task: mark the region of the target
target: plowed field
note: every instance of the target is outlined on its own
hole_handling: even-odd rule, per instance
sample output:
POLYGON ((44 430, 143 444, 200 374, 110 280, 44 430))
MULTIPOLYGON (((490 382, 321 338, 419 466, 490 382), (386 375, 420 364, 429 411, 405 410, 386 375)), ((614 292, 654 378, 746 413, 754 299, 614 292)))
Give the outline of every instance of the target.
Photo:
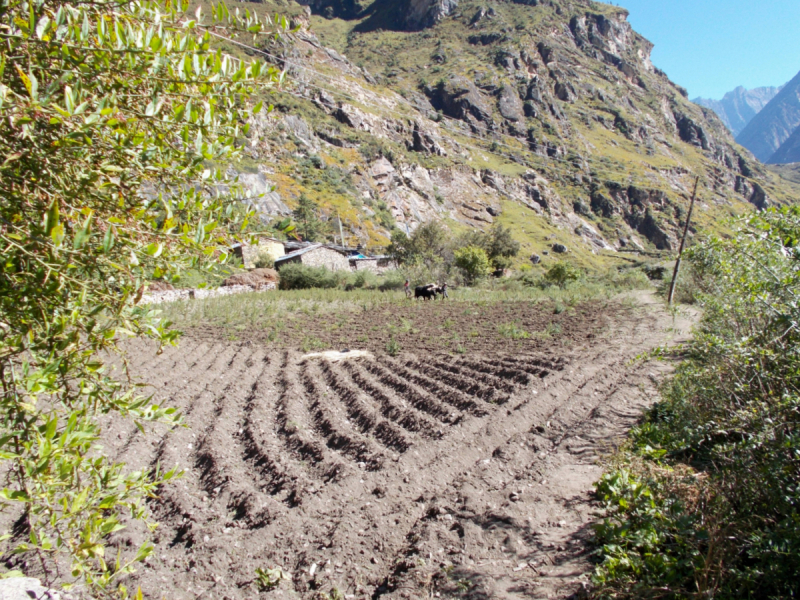
MULTIPOLYGON (((467 319, 463 304, 438 305, 439 321, 417 322, 420 332, 406 331, 402 351, 392 358, 382 349, 384 338, 372 343, 373 356, 337 362, 303 356, 298 335, 276 347, 255 334, 230 342, 211 330, 193 331, 180 345, 157 356, 149 345, 136 341, 127 348, 133 376, 151 385, 156 396, 183 411, 188 427, 142 437, 135 428, 116 424, 109 429, 106 451, 134 467, 181 465, 185 477, 164 487, 151 507, 161 524, 156 534, 156 552, 130 580, 152 598, 186 599, 305 598, 520 598, 565 597, 577 590, 587 573, 585 525, 592 510, 589 488, 599 474, 598 449, 609 447, 651 400, 655 367, 630 362, 637 354, 666 342, 671 321, 651 298, 640 295, 637 305, 616 303, 585 307, 560 314, 551 334, 515 340, 495 332, 507 313, 485 316, 491 327, 467 319), (451 353, 411 339, 428 339, 448 320, 470 347, 451 353), (255 569, 280 567, 292 577, 268 592, 256 586, 255 569), (467 336, 475 328, 484 335, 467 336)), ((512 317, 532 331, 553 321, 553 309, 525 303, 512 317)), ((359 328, 341 327, 334 342, 358 349, 359 328)), ((116 543, 139 543, 137 532, 129 529, 116 543)), ((312 319, 308 331, 321 331, 312 319)))

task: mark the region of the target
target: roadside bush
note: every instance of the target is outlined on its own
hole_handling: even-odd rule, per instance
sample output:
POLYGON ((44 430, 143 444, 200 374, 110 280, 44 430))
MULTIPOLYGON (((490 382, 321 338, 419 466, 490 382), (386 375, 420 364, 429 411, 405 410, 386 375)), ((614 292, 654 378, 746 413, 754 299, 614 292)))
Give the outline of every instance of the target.
POLYGON ((334 288, 339 286, 343 282, 346 277, 344 274, 337 274, 324 267, 313 267, 297 263, 293 263, 284 266, 280 269, 280 273, 279 289, 286 290, 295 290, 317 288, 334 288))
POLYGON ((602 561, 594 576, 601 596, 626 597, 650 596, 744 598, 784 598, 800 596, 800 423, 800 226, 800 207, 791 208, 761 213, 741 222, 738 234, 731 240, 712 239, 692 250, 687 259, 701 276, 702 287, 696 296, 704 314, 693 340, 683 349, 686 359, 662 389, 663 399, 648 414, 645 423, 633 432, 630 455, 623 460, 636 467, 643 456, 659 468, 649 470, 641 468, 613 489, 605 484, 623 471, 614 471, 597 486, 608 505, 618 507, 597 527, 602 561), (642 519, 640 507, 625 499, 640 482, 650 490, 652 518, 642 519), (674 473, 681 470, 689 473, 677 486, 674 473), (630 543, 634 539, 647 539, 647 545, 630 543))
POLYGON ((366 288, 375 288, 377 285, 377 278, 376 274, 368 270, 361 270, 355 272, 349 277, 347 282, 355 288, 361 289, 366 288))
POLYGON ((385 272, 381 278, 377 288, 382 291, 398 290, 402 290, 405 282, 406 276, 402 271, 396 269, 385 272))

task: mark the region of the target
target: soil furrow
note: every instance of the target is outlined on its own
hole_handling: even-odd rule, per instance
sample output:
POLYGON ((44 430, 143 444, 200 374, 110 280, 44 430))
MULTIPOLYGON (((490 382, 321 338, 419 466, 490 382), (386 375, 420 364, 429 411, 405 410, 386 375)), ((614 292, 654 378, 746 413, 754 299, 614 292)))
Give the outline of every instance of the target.
POLYGON ((531 374, 522 369, 506 366, 499 360, 493 360, 481 357, 474 359, 459 358, 457 363, 472 370, 491 375, 496 379, 501 379, 514 384, 523 386, 527 385, 532 381, 531 374))
POLYGON ((384 417, 396 423, 408 431, 416 433, 425 438, 437 437, 437 423, 433 421, 422 411, 406 406, 406 402, 403 398, 394 399, 396 392, 391 388, 386 387, 374 378, 370 372, 358 366, 360 363, 350 361, 343 363, 343 370, 348 374, 351 381, 368 396, 378 404, 384 417))
POLYGON ((311 464, 317 478, 325 482, 335 481, 344 474, 345 466, 342 462, 332 457, 325 444, 315 439, 311 433, 313 428, 310 422, 307 401, 298 377, 298 367, 293 361, 294 357, 289 352, 285 358, 285 364, 280 377, 283 390, 276 408, 276 429, 285 446, 298 460, 311 464))
POLYGON ((365 398, 360 390, 351 387, 349 381, 335 372, 331 364, 326 361, 321 361, 320 366, 325 382, 338 396, 345 407, 350 420, 358 424, 363 434, 371 434, 383 445, 397 452, 402 453, 406 451, 410 445, 404 434, 393 424, 381 418, 373 409, 365 398))
POLYGON ((402 373, 395 374, 390 368, 386 368, 380 362, 371 361, 364 364, 365 370, 372 374, 380 383, 391 389, 417 409, 434 417, 446 424, 451 425, 459 421, 463 418, 460 410, 442 403, 439 399, 432 396, 424 387, 420 388, 402 373))
POLYGON ((313 423, 318 434, 325 439, 328 447, 350 458, 358 463, 364 463, 369 471, 374 471, 382 468, 386 457, 375 445, 372 441, 357 432, 355 427, 339 414, 331 392, 321 386, 321 377, 318 366, 314 361, 306 361, 300 365, 301 369, 301 380, 309 400, 309 408, 313 423))
POLYGON ((509 395, 516 391, 517 386, 499 377, 495 376, 493 372, 483 369, 474 369, 461 360, 457 360, 453 362, 435 359, 428 362, 430 365, 450 372, 456 375, 460 375, 466 380, 471 380, 482 385, 486 389, 494 392, 497 396, 502 396, 502 392, 509 395))
POLYGON ((453 388, 460 390, 466 394, 492 404, 503 405, 508 399, 510 394, 501 392, 466 376, 454 365, 440 366, 431 361, 410 360, 405 363, 406 367, 412 370, 425 375, 434 380, 443 382, 453 388))
MULTIPOLYGON (((460 410, 477 417, 484 417, 489 414, 487 408, 474 400, 472 396, 448 382, 441 382, 437 379, 424 373, 425 366, 417 368, 408 368, 414 365, 418 365, 419 361, 415 359, 408 360, 404 363, 392 359, 384 358, 380 361, 390 370, 404 379, 433 394, 442 401, 460 410)), ((450 377, 455 381, 461 378, 450 377)))
POLYGON ((311 482, 300 462, 293 462, 283 450, 282 443, 276 434, 275 419, 275 396, 283 393, 278 372, 286 367, 285 356, 280 359, 274 355, 269 369, 265 369, 253 385, 244 405, 242 433, 242 450, 243 460, 250 465, 264 488, 272 495, 291 506, 297 505, 307 489, 313 489, 311 482))
POLYGON ((269 361, 263 351, 257 351, 244 361, 247 368, 242 372, 237 369, 239 375, 216 401, 215 418, 198 444, 195 467, 200 473, 200 482, 206 492, 215 499, 215 504, 221 512, 232 513, 232 520, 244 523, 251 529, 263 527, 281 512, 281 506, 270 496, 261 491, 258 480, 254 481, 248 465, 242 461, 243 407, 256 381, 269 366, 269 361))

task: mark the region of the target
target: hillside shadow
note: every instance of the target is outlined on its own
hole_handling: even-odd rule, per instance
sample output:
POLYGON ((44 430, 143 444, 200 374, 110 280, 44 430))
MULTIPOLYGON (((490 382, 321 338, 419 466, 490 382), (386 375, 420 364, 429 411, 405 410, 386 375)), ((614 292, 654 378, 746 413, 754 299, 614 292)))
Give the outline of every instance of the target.
POLYGON ((406 4, 406 1, 388 0, 376 0, 360 14, 358 18, 363 20, 354 27, 353 31, 359 33, 367 33, 380 30, 397 31, 402 31, 406 30, 402 27, 400 17, 406 4))

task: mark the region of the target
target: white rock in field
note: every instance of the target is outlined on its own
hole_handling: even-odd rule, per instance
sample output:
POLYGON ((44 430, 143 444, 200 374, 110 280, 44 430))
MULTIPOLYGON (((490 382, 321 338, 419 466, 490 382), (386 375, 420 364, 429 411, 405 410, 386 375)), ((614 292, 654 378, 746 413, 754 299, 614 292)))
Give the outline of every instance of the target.
POLYGON ((0 580, 0 600, 29 600, 33 598, 44 600, 77 600, 78 597, 73 594, 51 590, 42 586, 41 582, 37 579, 25 577, 13 577, 0 580))

